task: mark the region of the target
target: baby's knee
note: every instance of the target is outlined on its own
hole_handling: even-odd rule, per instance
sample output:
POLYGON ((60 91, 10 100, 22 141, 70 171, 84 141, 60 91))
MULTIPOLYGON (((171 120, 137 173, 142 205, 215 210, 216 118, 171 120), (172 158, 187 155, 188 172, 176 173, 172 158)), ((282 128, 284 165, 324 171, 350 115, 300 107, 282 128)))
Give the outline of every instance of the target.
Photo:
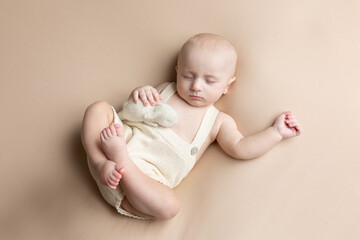
POLYGON ((178 213, 180 209, 180 204, 177 198, 172 198, 162 202, 162 206, 158 213, 156 214, 155 218, 159 220, 169 220, 176 216, 178 213))
POLYGON ((87 107, 85 115, 86 114, 91 114, 102 115, 106 114, 111 122, 113 118, 113 112, 110 104, 107 102, 103 100, 101 100, 93 103, 87 107))
POLYGON ((86 111, 100 111, 105 109, 109 109, 110 108, 111 110, 111 107, 109 103, 103 100, 98 100, 100 101, 97 101, 93 103, 87 107, 86 111))

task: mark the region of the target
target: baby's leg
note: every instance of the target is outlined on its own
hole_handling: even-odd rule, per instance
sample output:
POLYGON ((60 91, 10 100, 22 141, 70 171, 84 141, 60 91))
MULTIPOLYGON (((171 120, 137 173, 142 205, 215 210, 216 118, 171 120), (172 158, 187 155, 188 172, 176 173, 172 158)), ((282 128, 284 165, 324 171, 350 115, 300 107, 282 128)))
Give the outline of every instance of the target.
POLYGON ((98 101, 89 106, 86 110, 84 117, 82 126, 81 135, 82 142, 90 162, 96 171, 102 184, 111 188, 115 189, 119 182, 122 176, 121 167, 114 162, 109 160, 105 155, 102 149, 101 145, 100 136, 100 132, 105 128, 112 124, 113 120, 113 112, 111 106, 107 102, 103 101, 98 101))
POLYGON ((124 170, 121 181, 120 183, 125 194, 127 200, 122 202, 122 207, 126 210, 136 215, 138 211, 156 219, 169 219, 175 216, 179 209, 179 203, 175 195, 173 190, 149 177, 139 170, 132 160, 129 158, 125 141, 123 137, 122 128, 119 124, 105 128, 101 133, 101 140, 104 152, 111 160, 118 163, 124 170))

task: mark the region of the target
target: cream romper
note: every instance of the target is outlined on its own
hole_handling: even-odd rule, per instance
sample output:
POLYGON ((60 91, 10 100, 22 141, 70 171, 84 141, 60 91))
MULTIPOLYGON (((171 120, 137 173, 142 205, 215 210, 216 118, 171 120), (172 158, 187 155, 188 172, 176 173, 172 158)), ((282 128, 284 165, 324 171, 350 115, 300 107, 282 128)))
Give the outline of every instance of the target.
MULTIPOLYGON (((185 178, 196 163, 196 157, 199 150, 208 136, 211 130, 219 111, 212 105, 208 109, 204 116, 196 136, 190 144, 169 128, 157 126, 156 127, 140 122, 121 121, 113 107, 114 117, 113 125, 117 123, 122 124, 124 131, 124 136, 127 146, 129 156, 143 173, 152 178, 173 189, 185 178)), ((119 183, 117 189, 113 190, 101 184, 95 172, 88 159, 88 163, 90 171, 98 186, 104 198, 108 203, 116 208, 118 212, 124 215, 140 219, 145 219, 134 215, 121 208, 121 203, 125 195, 119 183)), ((173 81, 162 91, 161 95, 164 103, 176 92, 176 85, 173 81)))

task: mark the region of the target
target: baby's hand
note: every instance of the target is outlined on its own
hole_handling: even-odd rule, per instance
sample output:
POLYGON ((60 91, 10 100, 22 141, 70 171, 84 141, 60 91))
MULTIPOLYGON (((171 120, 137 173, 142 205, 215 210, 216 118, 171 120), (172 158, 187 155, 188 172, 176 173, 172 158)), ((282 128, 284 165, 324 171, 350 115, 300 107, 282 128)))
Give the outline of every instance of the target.
POLYGON ((153 107, 156 104, 154 103, 161 101, 162 99, 160 95, 156 89, 154 87, 150 86, 143 86, 145 87, 140 87, 133 90, 131 94, 131 97, 133 97, 135 103, 138 103, 139 97, 143 104, 144 106, 148 106, 149 102, 153 107))
POLYGON ((295 118, 292 114, 291 111, 286 111, 288 112, 283 112, 276 120, 273 126, 280 134, 284 139, 294 137, 300 135, 302 131, 300 126, 295 118))

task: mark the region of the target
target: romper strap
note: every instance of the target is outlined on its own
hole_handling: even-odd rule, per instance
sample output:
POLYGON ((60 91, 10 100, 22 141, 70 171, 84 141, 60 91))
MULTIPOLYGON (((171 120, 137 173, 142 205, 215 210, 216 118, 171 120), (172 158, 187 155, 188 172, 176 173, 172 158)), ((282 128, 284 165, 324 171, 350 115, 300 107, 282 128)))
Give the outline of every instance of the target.
POLYGON ((216 107, 212 106, 207 110, 207 111, 202 122, 197 134, 195 138, 191 144, 191 147, 195 147, 199 149, 200 149, 203 144, 205 140, 208 136, 211 130, 219 112, 219 111, 216 107))
POLYGON ((176 91, 176 87, 175 82, 171 82, 161 93, 162 101, 163 102, 165 103, 176 91))

